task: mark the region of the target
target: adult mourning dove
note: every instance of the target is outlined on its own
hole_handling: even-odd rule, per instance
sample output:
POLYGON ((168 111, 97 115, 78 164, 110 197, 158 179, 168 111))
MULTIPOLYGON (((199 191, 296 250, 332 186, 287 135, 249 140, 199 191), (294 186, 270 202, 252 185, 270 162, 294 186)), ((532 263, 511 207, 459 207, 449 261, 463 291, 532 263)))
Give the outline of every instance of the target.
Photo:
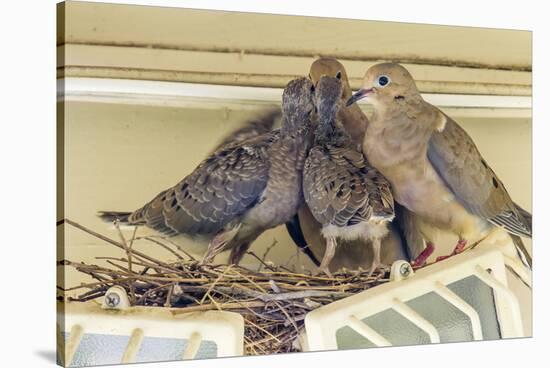
POLYGON ((514 204, 501 181, 483 158, 470 137, 457 123, 422 98, 411 75, 403 66, 393 63, 383 63, 372 66, 366 73, 362 88, 349 99, 348 105, 367 96, 374 108, 374 113, 366 132, 363 149, 371 164, 383 173, 391 183, 395 200, 411 211, 417 218, 422 235, 431 247, 436 229, 447 230, 457 235, 459 240, 453 254, 462 250, 465 245, 482 239, 495 228, 503 229, 512 235, 519 257, 526 266, 531 267, 531 258, 518 236, 531 237, 530 219, 525 218, 525 212, 514 204))
POLYGON ((351 137, 343 127, 337 116, 338 112, 345 105, 341 97, 344 90, 340 74, 337 78, 322 76, 316 86, 315 99, 319 119, 315 135, 314 145, 306 159, 303 175, 303 188, 305 200, 316 220, 322 224, 322 233, 326 240, 326 250, 319 269, 330 275, 329 265, 334 255, 338 239, 371 241, 374 255, 370 269, 372 273, 380 264, 380 255, 381 239, 388 234, 388 223, 394 219, 393 199, 389 182, 375 169, 370 166, 361 152, 356 149, 351 137))
MULTIPOLYGON (((252 242, 264 231, 284 223, 294 215, 303 200, 302 187, 302 172, 305 159, 313 138, 311 115, 315 108, 313 102, 313 85, 308 78, 299 78, 288 83, 283 93, 282 109, 283 115, 282 126, 279 133, 270 132, 245 141, 239 144, 221 148, 207 158, 189 175, 176 185, 160 193, 152 200, 141 208, 131 213, 118 215, 119 219, 132 225, 145 225, 168 235, 186 234, 191 235, 208 235, 212 237, 203 262, 209 262, 221 251, 231 249, 230 263, 238 263, 252 242)), ((99 213, 103 218, 112 218, 113 212, 99 213)))
MULTIPOLYGON (((382 241, 381 259, 383 263, 390 264, 399 259, 411 260, 420 254, 424 248, 424 243, 412 221, 408 220, 414 216, 407 210, 396 204, 396 220, 390 224, 390 233, 382 241)), ((307 205, 303 205, 299 210, 298 214, 287 227, 293 240, 302 247, 312 250, 318 259, 322 258, 325 251, 326 242, 321 233, 321 226, 312 215, 307 205)), ((353 269, 370 267, 374 255, 369 244, 360 238, 353 240, 340 240, 336 253, 330 265, 330 269, 334 271, 342 268, 353 269)), ((344 104, 352 95, 352 91, 345 68, 337 59, 324 57, 314 61, 310 68, 309 77, 316 85, 322 76, 336 77, 339 73, 343 86, 342 100, 344 104)), ((357 148, 361 150, 364 134, 368 124, 368 119, 358 106, 354 104, 346 108, 342 108, 337 112, 337 117, 351 137, 357 148)))

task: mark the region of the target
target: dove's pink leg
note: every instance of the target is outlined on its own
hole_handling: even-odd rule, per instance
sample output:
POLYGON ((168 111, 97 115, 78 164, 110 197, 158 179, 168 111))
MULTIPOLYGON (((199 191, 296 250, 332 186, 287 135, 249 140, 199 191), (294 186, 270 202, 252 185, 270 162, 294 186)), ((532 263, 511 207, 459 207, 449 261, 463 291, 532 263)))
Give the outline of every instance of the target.
POLYGON ((250 247, 250 242, 245 242, 233 248, 232 249, 230 253, 229 260, 229 264, 231 264, 238 265, 250 247))
POLYGON ((416 269, 423 266, 434 251, 435 248, 433 243, 432 242, 428 242, 426 243, 426 247, 411 263, 412 267, 416 269))
POLYGON ((436 262, 446 259, 452 256, 460 253, 464 251, 465 246, 467 245, 467 241, 463 239, 460 239, 457 243, 453 251, 450 255, 440 256, 436 258, 436 262))
POLYGON ((332 275, 329 269, 329 265, 334 256, 337 245, 336 238, 330 236, 326 238, 326 250, 320 265, 319 268, 320 273, 324 273, 330 277, 332 277, 332 275))
POLYGON ((462 239, 460 240, 459 240, 453 252, 453 254, 458 254, 464 251, 465 248, 467 244, 467 240, 462 239))

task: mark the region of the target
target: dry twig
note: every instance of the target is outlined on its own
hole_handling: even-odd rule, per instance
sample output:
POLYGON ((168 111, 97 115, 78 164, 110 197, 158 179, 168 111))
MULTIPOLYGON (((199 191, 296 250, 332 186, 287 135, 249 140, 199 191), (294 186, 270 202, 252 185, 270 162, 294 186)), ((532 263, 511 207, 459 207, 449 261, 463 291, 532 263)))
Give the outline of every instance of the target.
POLYGON ((387 281, 382 273, 371 275, 364 271, 338 272, 331 277, 306 273, 295 273, 282 266, 275 266, 265 260, 269 250, 275 246, 275 241, 262 257, 256 257, 265 268, 263 272, 255 271, 234 265, 201 265, 178 247, 172 248, 167 245, 175 245, 161 237, 135 237, 135 231, 129 243, 119 232, 120 242, 106 237, 70 220, 65 222, 126 252, 126 258, 96 257, 106 261, 108 266, 91 265, 63 260, 59 265, 72 267, 79 271, 92 277, 97 281, 62 290, 66 292, 84 290, 79 296, 67 299, 75 301, 87 301, 102 297, 110 286, 119 285, 128 291, 133 305, 169 307, 174 315, 184 313, 211 310, 226 310, 241 313, 245 320, 245 352, 250 355, 279 353, 297 351, 295 341, 303 328, 305 315, 313 309, 362 291, 387 281), (134 249, 133 243, 140 240, 145 240, 163 247, 178 259, 174 262, 157 259, 134 249))

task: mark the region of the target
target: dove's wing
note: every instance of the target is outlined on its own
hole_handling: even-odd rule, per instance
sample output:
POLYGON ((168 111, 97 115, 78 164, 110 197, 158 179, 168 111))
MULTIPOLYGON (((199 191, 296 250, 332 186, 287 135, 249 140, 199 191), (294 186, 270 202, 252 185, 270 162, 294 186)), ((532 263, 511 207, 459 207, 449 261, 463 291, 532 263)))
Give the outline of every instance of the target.
POLYGON ((531 237, 531 226, 518 209, 510 197, 503 184, 483 158, 469 135, 451 118, 447 117, 443 132, 434 132, 429 144, 428 157, 431 163, 440 176, 455 195, 458 201, 473 213, 483 218, 515 235, 531 237))
POLYGON ((156 230, 169 234, 181 233, 194 234, 215 234, 229 222, 240 215, 259 201, 268 181, 269 159, 269 147, 280 137, 277 131, 247 141, 237 146, 219 150, 204 160, 194 171, 175 186, 160 193, 150 202, 132 214, 129 219, 129 223, 143 223, 156 230))
POLYGON ((310 151, 304 170, 303 187, 305 200, 315 218, 324 225, 332 224, 341 227, 348 226, 369 220, 373 217, 392 219, 394 214, 393 199, 389 182, 376 170, 368 166, 362 154, 353 149, 330 146, 326 147, 317 146, 310 151))
POLYGON ((216 147, 214 151, 231 146, 235 146, 250 139, 257 137, 270 132, 274 129, 275 122, 281 115, 281 108, 269 110, 249 121, 241 127, 233 131, 223 138, 219 145, 216 147))

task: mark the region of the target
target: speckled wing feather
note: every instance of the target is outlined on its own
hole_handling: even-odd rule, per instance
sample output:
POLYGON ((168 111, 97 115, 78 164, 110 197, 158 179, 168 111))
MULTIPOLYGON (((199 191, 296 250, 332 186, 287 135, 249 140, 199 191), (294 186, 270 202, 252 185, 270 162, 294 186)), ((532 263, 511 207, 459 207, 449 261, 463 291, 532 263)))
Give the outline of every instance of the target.
POLYGON ((331 146, 326 147, 318 146, 311 150, 305 164, 303 182, 305 199, 314 217, 323 225, 333 224, 340 227, 352 225, 369 220, 373 216, 384 218, 392 218, 394 214, 393 199, 389 182, 376 170, 368 166, 362 154, 355 150, 347 148, 331 146))
POLYGON ((457 198, 468 210, 515 235, 531 237, 531 226, 522 215, 510 197, 503 184, 483 158, 471 138, 455 121, 448 117, 443 131, 434 133, 429 143, 428 158, 438 173, 457 198))
POLYGON ((175 186, 162 192, 146 205, 129 216, 129 223, 143 223, 156 230, 168 234, 182 233, 191 234, 213 234, 218 232, 229 222, 242 214, 259 200, 266 186, 269 167, 268 151, 270 146, 279 139, 278 131, 248 140, 240 145, 219 150, 204 160, 194 171, 175 186))
POLYGON ((161 192, 149 202, 139 209, 133 212, 128 218, 128 223, 133 224, 147 225, 153 229, 167 235, 174 235, 178 233, 173 229, 167 226, 165 222, 165 218, 163 213, 164 203, 167 199, 173 197, 174 193, 173 187, 161 192))

